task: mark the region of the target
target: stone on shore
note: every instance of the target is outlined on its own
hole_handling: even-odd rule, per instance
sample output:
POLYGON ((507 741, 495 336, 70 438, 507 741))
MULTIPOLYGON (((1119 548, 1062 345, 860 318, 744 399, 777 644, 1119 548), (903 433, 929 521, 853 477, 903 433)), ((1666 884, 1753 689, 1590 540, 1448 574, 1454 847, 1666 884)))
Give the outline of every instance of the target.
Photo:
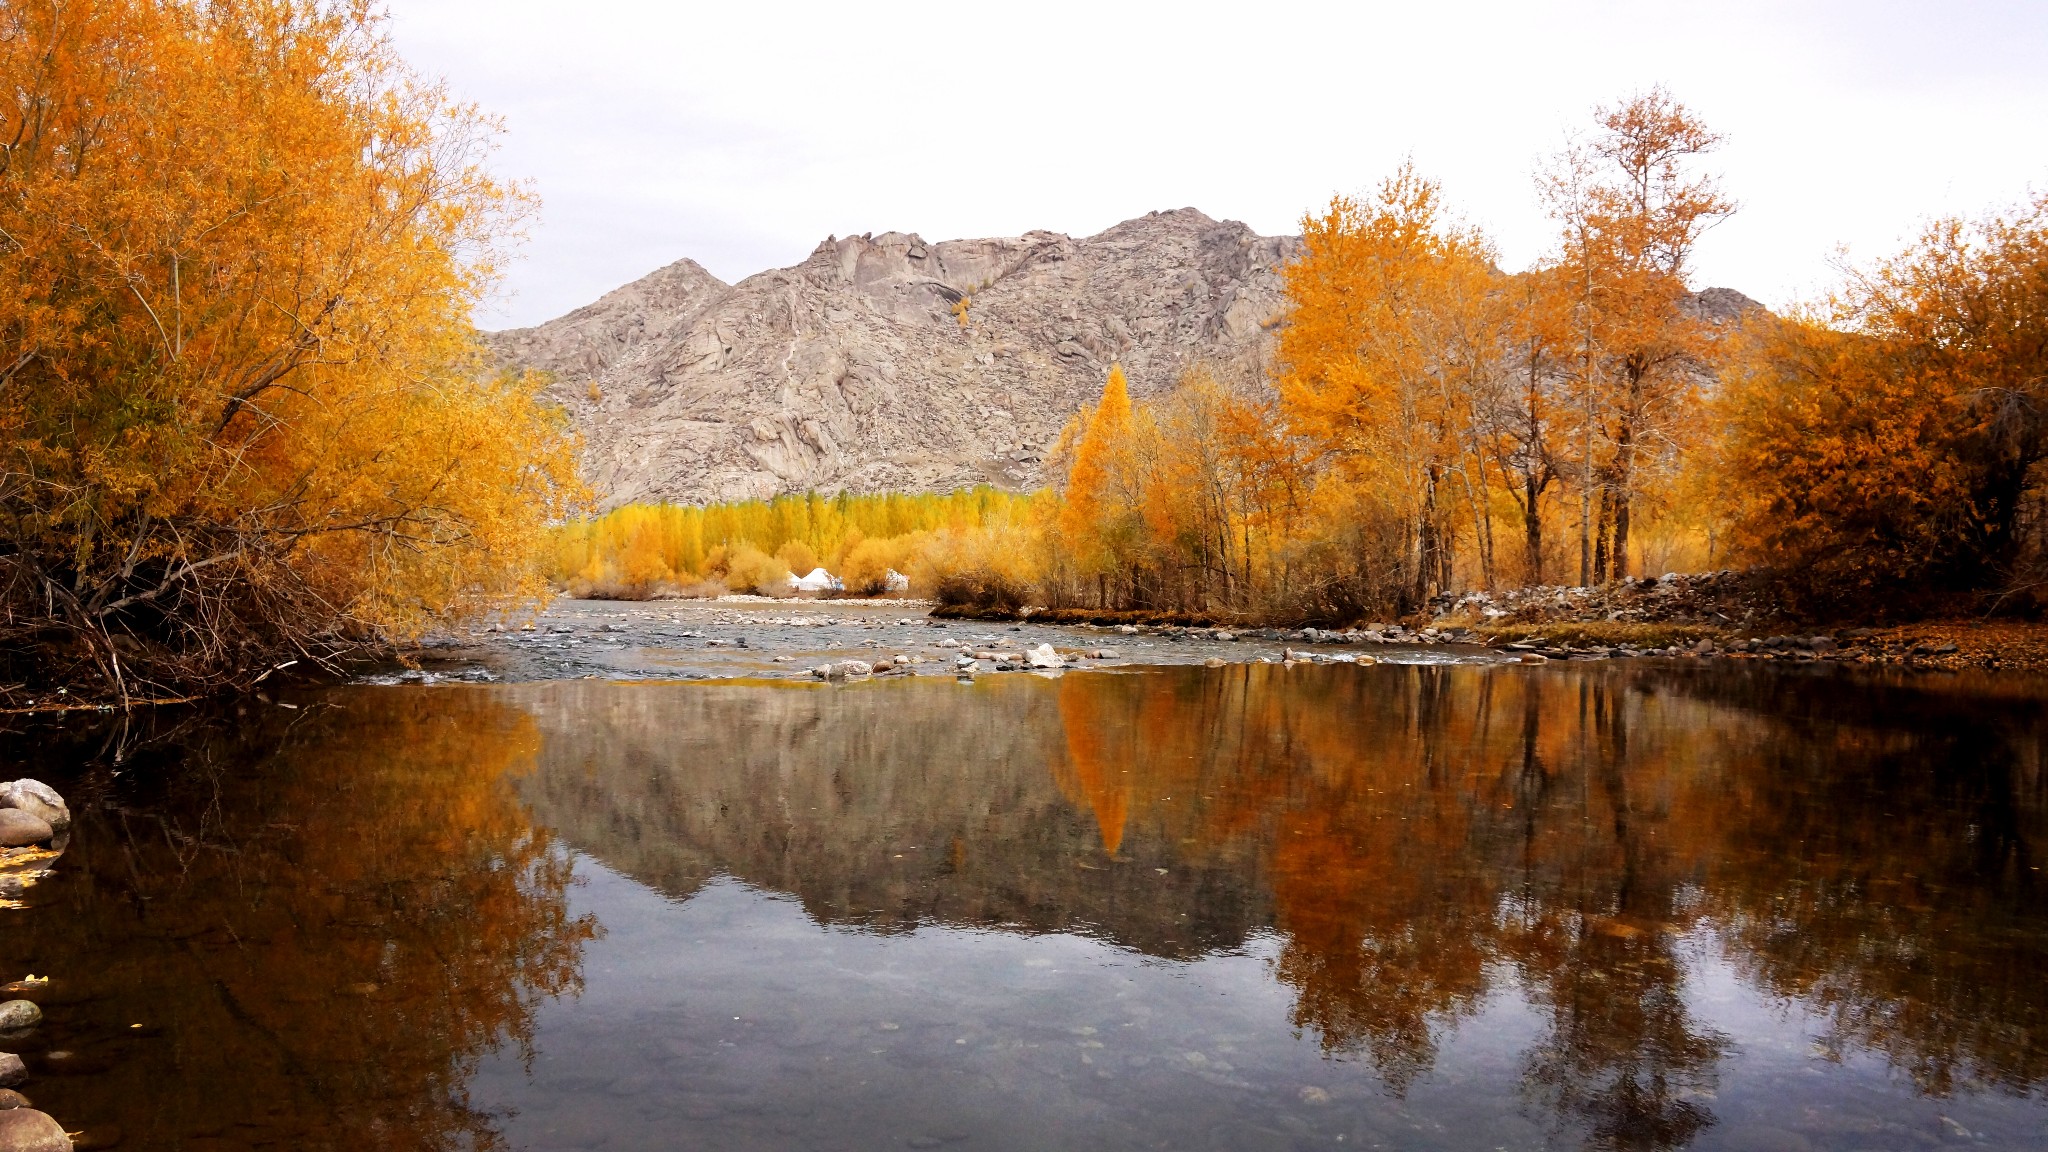
POLYGON ((42 1021, 42 1010, 32 1001, 16 999, 0 1003, 0 1032, 12 1032, 33 1028, 42 1021))
POLYGON ((31 1108, 16 1108, 0 1112, 0 1152, 72 1152, 73 1145, 65 1130, 49 1115, 31 1108))
POLYGON ((11 808, 0 808, 0 848, 11 848, 24 847, 48 841, 54 837, 55 831, 50 823, 25 811, 11 808))
POLYGON ((18 1054, 0 1052, 0 1087, 14 1087, 24 1082, 27 1078, 26 1067, 18 1054))
POLYGON ((1057 668, 1063 666, 1064 661, 1055 651, 1050 643, 1043 643, 1037 647, 1028 650, 1026 654, 1030 666, 1034 668, 1057 668))
POLYGON ((71 822, 67 804, 57 792, 39 781, 24 778, 0 785, 0 808, 9 808, 25 812, 42 820, 58 832, 65 830, 71 822))

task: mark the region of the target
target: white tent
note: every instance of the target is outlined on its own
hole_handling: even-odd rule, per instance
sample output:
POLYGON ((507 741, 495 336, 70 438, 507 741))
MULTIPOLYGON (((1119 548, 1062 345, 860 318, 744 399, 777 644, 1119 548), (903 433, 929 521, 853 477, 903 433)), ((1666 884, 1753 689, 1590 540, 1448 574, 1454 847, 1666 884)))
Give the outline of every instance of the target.
POLYGON ((844 586, 842 582, 821 567, 816 567, 808 574, 794 581, 793 586, 797 591, 818 592, 843 590, 844 586))

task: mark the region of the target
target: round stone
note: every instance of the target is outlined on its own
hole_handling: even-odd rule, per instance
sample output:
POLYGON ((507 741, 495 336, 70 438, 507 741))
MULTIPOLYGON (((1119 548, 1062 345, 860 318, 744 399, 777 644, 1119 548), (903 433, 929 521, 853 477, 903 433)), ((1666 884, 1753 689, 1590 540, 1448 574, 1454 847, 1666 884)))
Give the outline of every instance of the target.
POLYGON ((29 1099, 22 1094, 11 1089, 0 1089, 0 1110, 31 1107, 32 1105, 29 1099))
POLYGON ((72 1152, 73 1145, 65 1130, 49 1115, 30 1108, 17 1108, 0 1112, 0 1152, 72 1152))
POLYGON ((12 1087, 20 1084, 27 1079, 27 1070, 19 1055, 11 1053, 0 1053, 0 1087, 12 1087))
POLYGON ((24 847, 48 841, 56 834, 49 823, 25 811, 11 808, 0 808, 0 848, 24 847))
POLYGON ((17 999, 0 1003, 0 1032, 22 1030, 34 1027, 42 1021, 42 1012, 36 1004, 30 1001, 17 999))

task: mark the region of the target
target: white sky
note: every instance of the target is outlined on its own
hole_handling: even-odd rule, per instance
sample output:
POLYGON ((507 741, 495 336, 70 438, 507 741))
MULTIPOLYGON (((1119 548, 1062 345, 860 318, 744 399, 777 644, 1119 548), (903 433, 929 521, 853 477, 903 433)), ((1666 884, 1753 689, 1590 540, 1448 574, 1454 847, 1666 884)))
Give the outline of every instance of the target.
POLYGON ((935 240, 1046 228, 1083 236, 1149 210, 1190 206, 1276 234, 1337 192, 1366 190, 1410 154, 1467 217, 1491 231, 1509 268, 1525 266, 1550 240, 1530 174, 1592 108, 1661 81, 1730 140, 1715 159, 1742 210, 1701 244, 1698 276, 1780 307, 1825 285, 1838 247, 1869 257, 1891 249, 1929 215, 2003 206, 2048 183, 2048 1, 2016 0, 1665 3, 1661 0, 1436 4, 1265 0, 1257 4, 796 2, 608 0, 389 0, 399 47, 415 65, 506 120, 500 171, 534 182, 543 211, 486 327, 538 323, 685 255, 727 280, 800 261, 825 235, 904 230, 935 240))

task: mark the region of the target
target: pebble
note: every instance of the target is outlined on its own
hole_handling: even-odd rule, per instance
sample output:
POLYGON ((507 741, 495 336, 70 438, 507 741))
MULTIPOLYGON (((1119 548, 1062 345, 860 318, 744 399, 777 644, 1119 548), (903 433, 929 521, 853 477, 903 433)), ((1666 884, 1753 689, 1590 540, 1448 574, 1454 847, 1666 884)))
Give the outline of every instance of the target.
POLYGON ((24 1082, 27 1078, 26 1066, 18 1055, 13 1053, 0 1053, 0 1087, 14 1087, 24 1082))
POLYGON ((0 808, 0 848, 25 847, 50 840, 55 834, 54 828, 46 821, 25 811, 11 808, 0 808))
POLYGON ((65 1130, 49 1115, 31 1108, 17 1108, 0 1112, 0 1152, 72 1152, 73 1145, 65 1130))
POLYGON ((0 1032, 9 1032, 29 1029, 39 1024, 42 1019, 42 1012, 36 1004, 27 1000, 11 1000, 0 1004, 0 1032))
POLYGON ((11 1089, 0 1089, 0 1110, 31 1107, 32 1105, 29 1099, 20 1093, 11 1089))

